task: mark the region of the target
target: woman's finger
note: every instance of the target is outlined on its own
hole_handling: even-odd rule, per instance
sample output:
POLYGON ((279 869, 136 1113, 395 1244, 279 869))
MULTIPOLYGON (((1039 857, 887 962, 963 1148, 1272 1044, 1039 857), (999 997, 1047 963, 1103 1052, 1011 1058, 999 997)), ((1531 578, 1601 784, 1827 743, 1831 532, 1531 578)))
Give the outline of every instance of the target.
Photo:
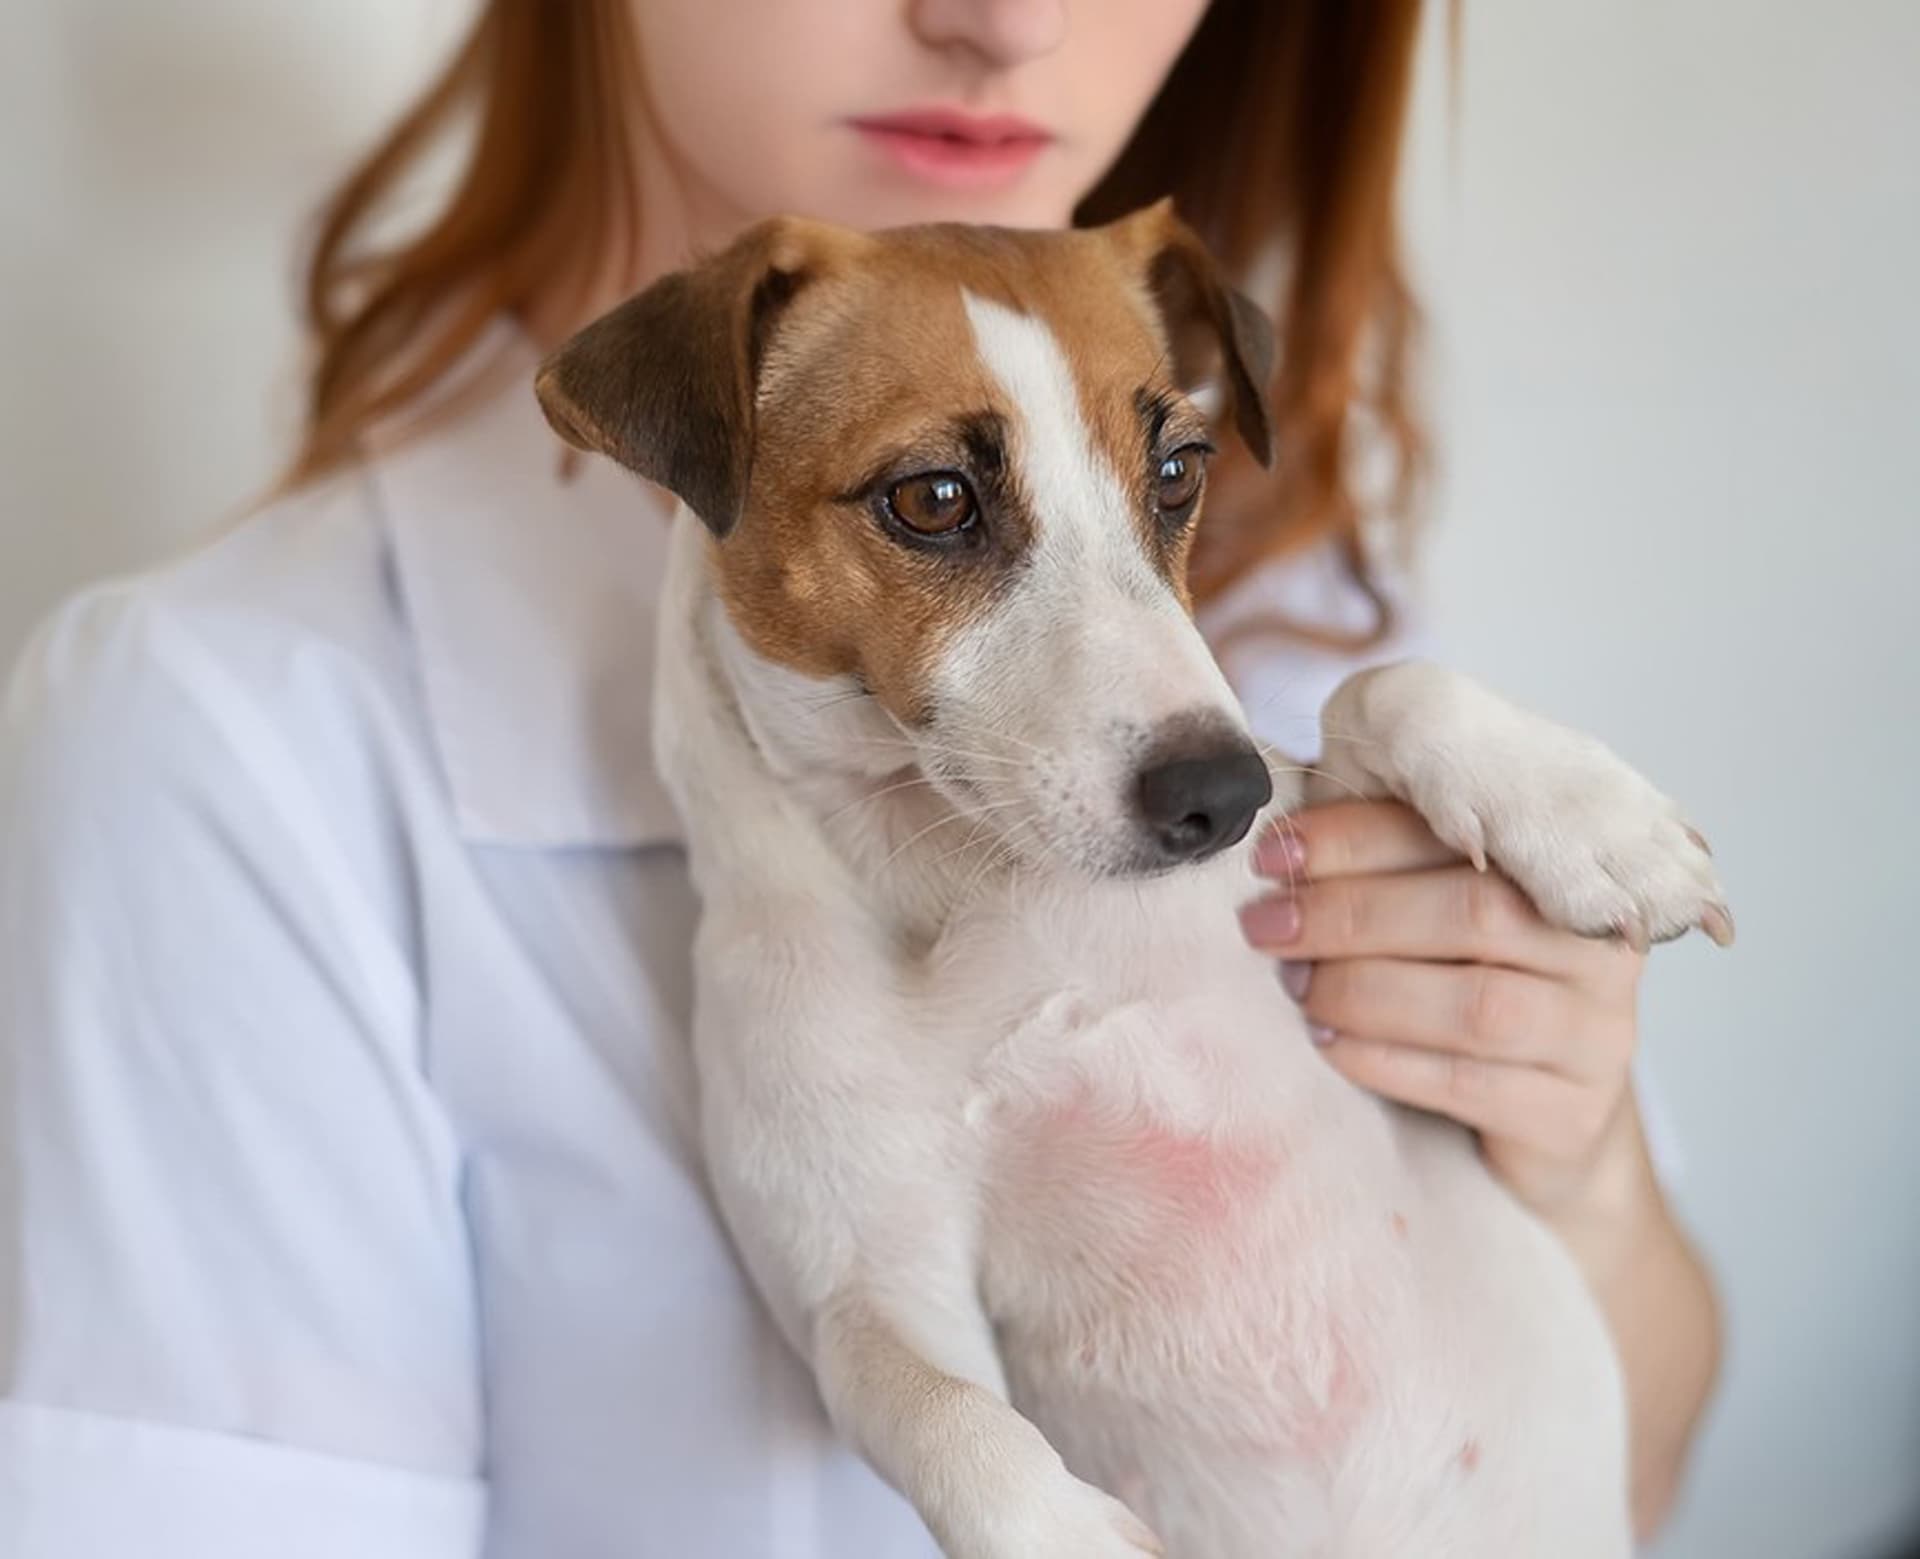
POLYGON ((1461 858, 1440 842, 1413 810, 1396 802, 1354 801, 1305 808, 1279 819, 1256 849, 1256 865, 1263 874, 1284 883, 1352 875, 1418 870, 1450 863, 1461 858))
POLYGON ((1572 1151, 1575 1146, 1592 1141, 1614 1103, 1606 1090, 1584 1086, 1539 1068, 1485 1060, 1477 1057, 1359 1038, 1339 1037, 1323 1048, 1326 1060, 1357 1086, 1411 1107, 1446 1116, 1476 1130, 1489 1140, 1552 1154, 1572 1151))
POLYGON ((1290 960, 1378 957, 1491 963, 1564 975, 1586 967, 1580 939, 1548 927, 1519 889, 1499 875, 1461 867, 1306 882, 1290 893, 1282 892, 1253 901, 1241 910, 1242 929, 1252 945, 1290 960))
POLYGON ((1622 1072, 1632 1050, 1632 1024, 1612 1024, 1586 1010, 1573 987, 1538 975, 1490 964, 1447 964, 1367 957, 1325 962, 1313 967, 1302 1006, 1310 1022, 1325 1030, 1427 1050, 1449 1051, 1486 1061, 1532 1066, 1582 1082, 1602 1082, 1622 1072))

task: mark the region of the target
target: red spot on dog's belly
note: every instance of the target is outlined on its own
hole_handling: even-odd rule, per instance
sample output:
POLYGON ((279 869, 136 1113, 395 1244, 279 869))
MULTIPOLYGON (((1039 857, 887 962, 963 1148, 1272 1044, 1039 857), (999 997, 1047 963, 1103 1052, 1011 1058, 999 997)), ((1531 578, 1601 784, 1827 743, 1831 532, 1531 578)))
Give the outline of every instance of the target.
POLYGON ((1119 1356, 1155 1356, 1168 1329, 1191 1342, 1237 1408, 1216 1434, 1249 1456, 1279 1456, 1332 1464, 1342 1456, 1377 1400, 1378 1384, 1351 1316, 1365 1306, 1361 1294, 1293 1293, 1279 1240, 1297 1227, 1284 1213, 1269 1217, 1291 1157, 1280 1143, 1181 1129, 1088 1089, 1049 1103, 1017 1124, 1006 1144, 996 1191, 1030 1258, 1072 1273, 1088 1303, 1064 1331, 1075 1367, 1103 1373, 1100 1389, 1112 1389, 1119 1356))
POLYGON ((1470 1475, 1476 1471, 1480 1465, 1482 1453, 1480 1444, 1477 1439, 1469 1438, 1462 1445, 1456 1457, 1457 1463, 1463 1472, 1470 1475))
POLYGON ((1218 1223, 1264 1191, 1279 1165, 1277 1152, 1256 1151, 1154 1127, 1142 1127, 1118 1137, 1113 1151, 1137 1175, 1142 1190, 1188 1217, 1218 1223))
POLYGON ((1406 1217, 1401 1213, 1396 1211, 1391 1215, 1390 1224, 1394 1235, 1401 1240, 1407 1239, 1409 1234, 1409 1226, 1406 1217))
POLYGON ((1037 1120, 1024 1153, 1029 1183, 1082 1192, 1097 1186, 1104 1197, 1121 1199, 1141 1215, 1174 1221, 1188 1235, 1216 1227, 1264 1197, 1284 1158, 1278 1147, 1264 1144, 1257 1148, 1149 1120, 1123 1119, 1084 1094, 1037 1120))

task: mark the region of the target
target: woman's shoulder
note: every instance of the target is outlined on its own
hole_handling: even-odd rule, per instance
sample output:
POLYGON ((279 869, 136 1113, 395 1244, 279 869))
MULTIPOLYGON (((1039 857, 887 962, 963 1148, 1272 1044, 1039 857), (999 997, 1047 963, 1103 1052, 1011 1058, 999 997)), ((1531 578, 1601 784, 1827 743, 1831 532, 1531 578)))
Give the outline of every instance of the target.
POLYGON ((375 510, 362 480, 352 471, 322 485, 283 496, 191 550, 140 572, 96 583, 64 601, 41 621, 11 672, 6 710, 10 725, 30 722, 48 733, 87 722, 140 729, 149 718, 164 719, 215 681, 259 698, 300 697, 318 662, 366 665, 394 645, 396 623, 375 510))
POLYGON ((232 812, 263 762, 299 773, 314 785, 363 767, 369 731, 397 729, 391 714, 408 697, 404 643, 386 573, 376 513, 350 473, 324 486, 283 497, 193 552, 147 571, 91 586, 60 605, 39 625, 7 679, 0 714, 0 792, 10 824, 61 832, 66 823, 143 819, 154 828, 232 812))

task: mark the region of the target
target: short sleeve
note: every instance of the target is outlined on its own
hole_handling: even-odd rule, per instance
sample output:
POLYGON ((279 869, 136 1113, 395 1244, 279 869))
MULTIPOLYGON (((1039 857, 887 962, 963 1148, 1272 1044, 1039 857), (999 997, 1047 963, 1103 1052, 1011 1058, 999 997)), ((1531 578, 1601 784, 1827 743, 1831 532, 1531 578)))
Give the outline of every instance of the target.
POLYGON ((392 829, 393 821, 329 807, 319 766, 303 758, 299 699, 269 707, 194 631, 135 587, 98 593, 66 609, 30 648, 0 711, 0 1551, 13 1559, 223 1559, 242 1556, 462 1559, 479 1551, 482 1518, 475 1325, 455 1145, 414 1054, 418 1002, 404 947, 360 882, 343 831, 392 829))

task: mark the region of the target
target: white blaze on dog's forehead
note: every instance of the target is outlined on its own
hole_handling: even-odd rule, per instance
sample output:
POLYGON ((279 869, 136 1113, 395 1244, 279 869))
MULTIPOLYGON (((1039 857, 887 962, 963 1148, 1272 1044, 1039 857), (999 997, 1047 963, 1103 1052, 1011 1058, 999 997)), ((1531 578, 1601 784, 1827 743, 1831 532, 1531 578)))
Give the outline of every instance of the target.
POLYGON ((1004 392, 1021 435, 1013 458, 1030 501, 1040 552, 1071 568, 1085 568, 1099 560, 1139 587, 1156 583, 1130 516, 1133 503, 1125 484, 1096 447, 1082 410, 1072 369, 1058 341, 1043 321, 962 289, 962 297, 980 359, 1004 392))
MULTIPOLYGON (((961 808, 1002 843, 1030 859, 1107 869, 1136 850, 1135 783, 1142 754, 1168 722, 1210 712, 1239 723, 1232 692, 1170 584, 1150 560, 1139 508, 1145 494, 1114 462, 1147 457, 1143 442, 1132 456, 1097 438, 1069 355, 1044 321, 961 291, 980 366, 996 384, 1009 431, 1009 471, 1030 513, 1033 535, 1010 585, 943 642, 929 673, 928 756, 935 773, 965 783, 961 808)), ((1131 397, 1135 385, 1102 383, 1087 391, 1131 397)))

